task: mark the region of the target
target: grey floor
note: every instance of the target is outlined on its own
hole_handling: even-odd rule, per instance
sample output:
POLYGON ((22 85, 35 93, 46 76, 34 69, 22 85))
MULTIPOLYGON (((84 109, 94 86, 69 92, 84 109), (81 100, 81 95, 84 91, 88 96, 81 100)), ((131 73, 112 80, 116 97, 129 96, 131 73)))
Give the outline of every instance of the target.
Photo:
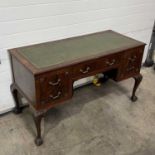
POLYGON ((28 108, 24 110, 22 114, 18 115, 14 115, 12 112, 0 117, 0 155, 155 155, 155 81, 155 72, 152 68, 147 69, 142 69, 142 73, 144 78, 137 92, 139 99, 136 103, 132 103, 129 99, 133 85, 133 80, 131 79, 118 83, 111 81, 109 81, 100 87, 96 87, 92 85, 84 87, 75 91, 73 99, 65 104, 58 107, 48 112, 42 124, 43 132, 44 144, 38 148, 34 143, 35 129, 31 114, 28 108))

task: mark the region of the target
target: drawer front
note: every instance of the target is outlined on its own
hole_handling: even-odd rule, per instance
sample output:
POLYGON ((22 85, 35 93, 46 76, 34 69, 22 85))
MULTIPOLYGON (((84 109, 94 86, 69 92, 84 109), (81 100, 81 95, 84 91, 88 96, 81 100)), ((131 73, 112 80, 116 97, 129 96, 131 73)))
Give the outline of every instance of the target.
POLYGON ((96 63, 96 61, 91 61, 93 62, 88 61, 90 62, 85 62, 74 66, 73 69, 73 78, 80 78, 88 76, 94 72, 99 68, 96 67, 98 67, 96 63))
POLYGON ((103 67, 107 69, 115 67, 120 64, 121 56, 120 54, 111 54, 113 55, 106 56, 100 59, 99 62, 99 66, 103 68, 103 67))
POLYGON ((123 73, 122 71, 123 75, 121 75, 125 77, 127 76, 131 76, 140 72, 141 65, 143 53, 143 48, 136 48, 131 50, 126 52, 125 56, 125 60, 126 60, 124 64, 123 73))
POLYGON ((41 104, 50 103, 55 103, 66 98, 70 95, 69 93, 70 87, 70 83, 69 76, 70 72, 68 70, 64 70, 66 71, 55 72, 44 75, 43 75, 39 78, 39 82, 40 98, 40 102, 41 104))
POLYGON ((102 72, 105 70, 111 69, 119 65, 120 61, 120 54, 113 54, 109 56, 103 56, 105 57, 98 58, 94 60, 82 63, 79 64, 74 66, 73 69, 73 78, 76 79, 86 77, 97 73, 102 72))

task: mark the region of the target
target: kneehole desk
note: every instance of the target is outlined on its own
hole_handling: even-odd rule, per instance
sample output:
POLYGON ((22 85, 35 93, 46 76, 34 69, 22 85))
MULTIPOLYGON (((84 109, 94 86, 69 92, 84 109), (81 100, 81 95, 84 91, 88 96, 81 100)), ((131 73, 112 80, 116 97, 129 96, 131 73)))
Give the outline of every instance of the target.
POLYGON ((109 30, 101 32, 61 40, 23 47, 12 49, 9 50, 12 72, 13 82, 11 85, 11 91, 13 95, 15 102, 15 107, 14 112, 19 114, 22 110, 19 95, 21 95, 27 99, 30 106, 33 110, 34 119, 37 131, 37 135, 35 139, 36 145, 40 146, 43 142, 41 135, 41 120, 47 111, 48 110, 60 104, 64 103, 64 101, 71 99, 73 95, 73 84, 76 80, 90 76, 100 73, 103 73, 106 77, 111 78, 116 81, 119 81, 130 78, 135 78, 135 83, 132 92, 131 100, 136 102, 137 98, 135 93, 142 79, 142 75, 140 73, 142 58, 145 44, 139 41, 135 40, 113 31, 109 30))

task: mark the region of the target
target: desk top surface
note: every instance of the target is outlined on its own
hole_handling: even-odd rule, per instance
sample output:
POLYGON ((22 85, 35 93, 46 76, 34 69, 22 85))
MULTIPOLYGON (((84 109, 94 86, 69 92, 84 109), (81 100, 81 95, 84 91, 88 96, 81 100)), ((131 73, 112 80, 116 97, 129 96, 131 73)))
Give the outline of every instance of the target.
POLYGON ((66 62, 70 62, 78 59, 87 57, 92 56, 92 57, 98 55, 102 54, 105 55, 115 52, 120 49, 122 50, 131 47, 135 47, 144 44, 144 43, 135 40, 109 30, 110 31, 106 31, 77 37, 51 42, 44 43, 25 47, 18 48, 18 52, 22 55, 32 64, 37 68, 41 68, 48 67, 54 65, 60 64, 66 62))

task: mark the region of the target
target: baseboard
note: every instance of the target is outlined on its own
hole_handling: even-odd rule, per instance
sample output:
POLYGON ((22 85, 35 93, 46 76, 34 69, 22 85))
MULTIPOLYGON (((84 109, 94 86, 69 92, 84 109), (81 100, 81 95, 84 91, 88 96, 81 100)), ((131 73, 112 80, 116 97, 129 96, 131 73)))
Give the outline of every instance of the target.
POLYGON ((0 115, 2 115, 9 112, 13 110, 14 106, 14 105, 10 106, 5 106, 5 107, 0 109, 0 115))

